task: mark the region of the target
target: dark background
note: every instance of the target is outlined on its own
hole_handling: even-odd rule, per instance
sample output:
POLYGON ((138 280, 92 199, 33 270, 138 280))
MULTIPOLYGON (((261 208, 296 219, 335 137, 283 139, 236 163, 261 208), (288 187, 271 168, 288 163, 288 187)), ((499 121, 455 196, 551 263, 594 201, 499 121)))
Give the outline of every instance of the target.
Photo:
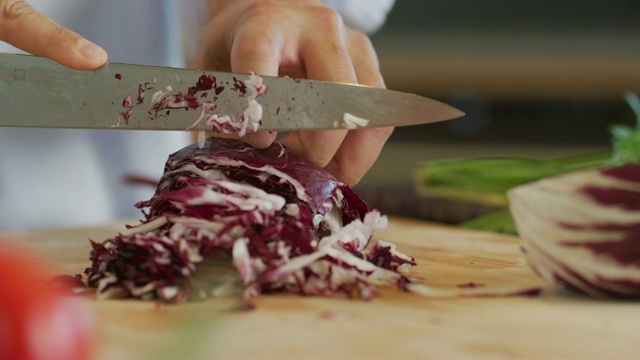
POLYGON ((426 161, 477 156, 507 156, 552 157, 610 150, 609 126, 615 123, 635 124, 635 117, 624 101, 623 92, 630 91, 640 92, 640 1, 551 0, 397 0, 385 26, 372 36, 388 88, 425 95, 453 105, 466 112, 465 118, 446 122, 406 128, 397 128, 374 167, 363 182, 411 186, 413 168, 426 161))
POLYGON ((389 88, 416 93, 442 100, 458 107, 468 114, 464 119, 412 128, 397 129, 391 141, 498 142, 541 144, 584 144, 605 145, 609 142, 608 128, 611 123, 633 123, 635 118, 622 99, 623 91, 640 90, 640 1, 548 0, 519 1, 515 0, 433 0, 419 1, 397 0, 385 26, 371 37, 380 57, 382 71, 389 88))

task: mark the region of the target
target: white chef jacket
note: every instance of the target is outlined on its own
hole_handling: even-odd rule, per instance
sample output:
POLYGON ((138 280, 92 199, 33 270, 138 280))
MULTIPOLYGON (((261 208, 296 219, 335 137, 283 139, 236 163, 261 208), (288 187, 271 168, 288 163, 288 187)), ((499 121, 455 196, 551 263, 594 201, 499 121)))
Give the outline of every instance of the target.
MULTIPOLYGON (((85 226, 98 225, 117 220, 141 216, 140 211, 133 206, 137 201, 151 198, 154 187, 122 184, 122 179, 127 175, 140 175, 159 180, 168 155, 190 143, 189 134, 182 132, 168 132, 0 128, 0 231, 43 228, 85 226)), ((109 61, 179 67, 184 66, 185 52, 194 52, 200 28, 206 19, 206 0, 29 0, 34 7, 62 25, 71 29, 103 47, 109 53, 109 61)), ((341 11, 346 21, 353 27, 368 31, 377 29, 393 4, 393 0, 350 0, 339 2, 330 1, 326 3, 341 11), (357 12, 356 3, 367 10, 357 12), (369 13, 369 19, 363 20, 363 13, 369 13), (353 1, 350 7, 343 5, 353 1), (371 11, 377 6, 379 11, 371 11)), ((0 42, 0 52, 21 52, 7 44, 0 42)))

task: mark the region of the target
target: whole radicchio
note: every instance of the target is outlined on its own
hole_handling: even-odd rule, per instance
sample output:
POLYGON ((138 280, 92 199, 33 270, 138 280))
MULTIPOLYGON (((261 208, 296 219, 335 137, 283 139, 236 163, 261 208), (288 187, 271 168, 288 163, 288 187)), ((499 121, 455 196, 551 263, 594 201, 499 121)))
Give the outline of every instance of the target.
POLYGON ((91 265, 86 271, 89 286, 96 287, 100 297, 120 297, 159 298, 170 303, 230 294, 239 285, 245 297, 266 293, 282 292, 309 295, 346 295, 368 299, 377 293, 376 286, 394 284, 404 287, 409 281, 399 272, 407 272, 414 263, 414 259, 397 251, 392 243, 380 242, 368 249, 368 244, 374 232, 385 228, 387 219, 360 199, 351 188, 336 180, 333 176, 277 143, 264 150, 254 149, 237 140, 209 138, 202 148, 193 144, 170 156, 155 194, 150 200, 138 203, 137 207, 149 209, 144 220, 103 243, 92 242, 91 265))

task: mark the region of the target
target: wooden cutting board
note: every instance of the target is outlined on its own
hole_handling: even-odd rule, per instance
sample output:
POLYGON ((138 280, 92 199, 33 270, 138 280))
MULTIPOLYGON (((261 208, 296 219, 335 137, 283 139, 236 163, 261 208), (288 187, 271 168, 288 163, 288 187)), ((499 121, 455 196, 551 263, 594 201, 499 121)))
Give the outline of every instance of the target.
MULTIPOLYGON (((97 331, 96 359, 321 359, 332 358, 355 359, 503 359, 546 359, 550 358, 599 359, 637 358, 640 351, 640 302, 603 301, 552 291, 533 297, 428 299, 386 288, 379 297, 371 301, 285 296, 264 296, 255 300, 256 309, 251 311, 233 311, 234 301, 226 299, 174 306, 159 306, 155 303, 131 300, 87 301, 95 310, 97 331)), ((424 277, 426 284, 452 289, 471 282, 490 288, 496 286, 536 286, 542 283, 526 266, 520 254, 518 239, 489 233, 476 232, 395 218, 390 221, 389 229, 375 237, 397 243, 400 250, 416 258, 419 263, 412 275, 424 277)), ((12 241, 18 241, 49 256, 59 272, 67 274, 81 273, 88 264, 89 245, 87 239, 104 240, 123 227, 122 223, 104 227, 35 232, 11 235, 12 241)))

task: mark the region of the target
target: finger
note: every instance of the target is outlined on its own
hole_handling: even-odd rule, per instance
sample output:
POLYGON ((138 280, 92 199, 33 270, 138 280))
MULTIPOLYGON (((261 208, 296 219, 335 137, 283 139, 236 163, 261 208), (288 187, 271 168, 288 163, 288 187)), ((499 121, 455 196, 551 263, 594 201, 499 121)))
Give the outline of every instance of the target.
POLYGON ((348 185, 353 186, 357 184, 369 170, 378 158, 383 147, 393 131, 393 127, 381 127, 383 128, 359 129, 350 131, 342 145, 325 169, 332 173, 336 178, 348 185))
MULTIPOLYGON (((361 129, 350 131, 332 159, 325 168, 346 184, 353 186, 358 183, 376 161, 384 145, 392 133, 393 127, 361 129)), ((351 31, 349 39, 349 49, 358 81, 361 84, 377 87, 384 87, 384 82, 379 70, 379 65, 376 53, 368 37, 360 32, 351 31)))
POLYGON ((24 0, 7 0, 0 2, 0 39, 14 46, 32 54, 47 57, 67 67, 82 70, 88 70, 97 68, 105 64, 107 60, 107 54, 104 49, 92 43, 76 33, 62 27, 44 15, 38 12, 24 0))
POLYGON ((365 34, 359 31, 349 30, 349 36, 348 40, 349 48, 349 53, 352 60, 354 69, 359 84, 381 88, 385 88, 384 80, 380 71, 380 67, 377 55, 369 37, 365 34))
POLYGON ((275 33, 267 32, 255 27, 247 27, 238 33, 233 41, 230 54, 231 70, 236 73, 249 73, 253 72, 260 75, 273 76, 277 76, 283 42, 282 35, 276 35, 275 33))
MULTIPOLYGON (((302 39, 301 48, 301 55, 308 78, 316 80, 349 83, 356 83, 357 79, 344 39, 344 33, 345 29, 341 18, 334 12, 325 10, 318 14, 317 20, 326 25, 322 33, 309 36, 302 39)), ((347 130, 324 130, 320 131, 303 131, 291 133, 285 136, 282 141, 286 146, 301 154, 318 166, 324 167, 331 161, 347 134, 347 130)))
POLYGON ((204 134, 202 135, 202 131, 191 131, 191 140, 195 143, 202 136, 204 136, 205 138, 212 137, 230 139, 239 139, 239 136, 235 133, 226 133, 214 131, 204 131, 204 134))
POLYGON ((266 148, 270 146, 275 140, 277 136, 277 131, 259 131, 255 133, 246 134, 244 140, 253 147, 261 149, 262 148, 266 148))
MULTIPOLYGON (((255 27, 249 27, 239 33, 236 37, 233 42, 231 53, 231 68, 233 73, 249 73, 253 72, 260 75, 273 76, 277 77, 283 43, 282 37, 271 33, 266 33, 262 30, 255 27)), ((260 131, 245 135, 245 141, 254 147, 259 148, 266 148, 274 142, 278 133, 274 131, 260 131)))
POLYGON ((318 8, 319 13, 317 20, 323 25, 318 27, 321 31, 306 35, 300 40, 300 52, 308 78, 316 80, 350 83, 356 83, 357 79, 345 39, 347 30, 339 14, 329 9, 323 8, 318 8))

